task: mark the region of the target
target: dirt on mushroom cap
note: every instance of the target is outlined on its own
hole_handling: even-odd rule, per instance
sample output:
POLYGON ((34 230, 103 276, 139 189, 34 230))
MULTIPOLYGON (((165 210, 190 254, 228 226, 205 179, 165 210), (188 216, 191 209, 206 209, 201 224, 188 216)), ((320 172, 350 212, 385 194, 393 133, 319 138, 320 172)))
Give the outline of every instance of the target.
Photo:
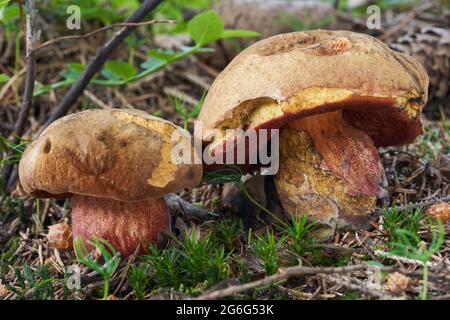
POLYGON ((331 110, 348 109, 346 118, 353 126, 365 130, 375 142, 376 146, 403 144, 411 141, 421 132, 420 111, 427 98, 428 77, 424 68, 414 59, 404 54, 395 52, 382 42, 370 36, 347 31, 337 31, 318 30, 277 35, 258 42, 245 50, 235 58, 214 82, 207 96, 199 118, 203 123, 206 137, 211 129, 226 127, 278 127, 291 119, 331 110))
MULTIPOLYGON (((19 172, 21 183, 26 192, 38 197, 66 196, 72 194, 79 194, 125 201, 135 201, 160 197, 168 193, 196 186, 202 178, 202 164, 175 164, 172 160, 172 147, 171 134, 176 130, 183 130, 172 123, 137 110, 114 110, 91 110, 67 116, 55 122, 42 133, 40 137, 27 148, 20 163, 19 172)), ((192 146, 191 153, 192 157, 199 158, 192 146)))

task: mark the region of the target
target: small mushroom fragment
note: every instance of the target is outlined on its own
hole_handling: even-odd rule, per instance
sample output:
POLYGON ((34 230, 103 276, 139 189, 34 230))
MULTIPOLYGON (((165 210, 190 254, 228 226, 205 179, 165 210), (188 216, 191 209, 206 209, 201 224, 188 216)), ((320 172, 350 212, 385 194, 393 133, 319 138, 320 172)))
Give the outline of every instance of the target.
POLYGON ((400 294, 406 291, 411 284, 412 280, 408 277, 398 272, 393 272, 388 275, 386 280, 386 284, 389 291, 395 294, 400 294))
POLYGON ((0 298, 4 299, 5 298, 10 294, 10 290, 4 285, 3 285, 0 280, 0 298))
POLYGON ((426 212, 428 216, 435 220, 439 220, 444 224, 450 221, 450 203, 443 202, 441 203, 437 203, 431 206, 426 212))
POLYGON ((180 164, 172 159, 172 148, 177 142, 171 136, 176 130, 180 133, 177 137, 189 137, 186 131, 167 121, 136 110, 115 110, 90 110, 67 116, 56 121, 43 132, 38 139, 27 147, 19 164, 19 173, 21 185, 27 193, 39 198, 60 198, 73 196, 72 220, 73 238, 91 239, 95 236, 108 241, 125 257, 131 255, 139 245, 141 253, 146 250, 149 241, 157 243, 162 233, 170 230, 170 222, 169 211, 163 196, 168 193, 196 186, 202 178, 202 166, 189 139, 191 163, 180 164))
POLYGON ((49 231, 47 235, 48 242, 50 247, 55 249, 64 250, 69 250, 73 248, 73 237, 71 228, 69 224, 65 222, 56 224, 49 226, 49 231))
MULTIPOLYGON (((367 225, 369 215, 385 192, 382 187, 384 173, 378 153, 376 148, 411 143, 422 131, 420 113, 427 99, 428 77, 426 71, 418 62, 409 56, 392 50, 382 42, 370 36, 347 31, 316 30, 282 34, 257 42, 240 53, 215 80, 206 98, 199 117, 203 124, 204 132, 203 138, 207 141, 214 131, 221 132, 208 147, 211 153, 225 158, 230 149, 235 152, 240 136, 229 133, 228 129, 255 130, 280 128, 279 153, 279 170, 275 179, 276 188, 282 205, 289 214, 309 214, 312 219, 331 225, 367 225)), ((243 165, 244 170, 249 168, 248 162, 243 165)))

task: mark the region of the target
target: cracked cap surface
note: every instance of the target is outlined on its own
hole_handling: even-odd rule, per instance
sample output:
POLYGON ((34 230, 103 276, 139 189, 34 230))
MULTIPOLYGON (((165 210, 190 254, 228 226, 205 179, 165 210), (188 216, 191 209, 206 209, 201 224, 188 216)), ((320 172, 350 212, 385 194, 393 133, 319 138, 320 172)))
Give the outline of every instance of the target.
POLYGON ((26 148, 19 165, 19 173, 21 185, 26 192, 36 197, 64 197, 77 194, 127 201, 135 201, 160 197, 165 194, 196 186, 200 182, 202 175, 202 165, 198 161, 198 156, 189 142, 191 159, 197 159, 193 164, 177 164, 172 161, 172 148, 174 144, 170 137, 175 130, 188 135, 186 131, 168 121, 147 114, 138 110, 113 110, 90 110, 66 116, 56 121, 41 133, 39 138, 26 148))

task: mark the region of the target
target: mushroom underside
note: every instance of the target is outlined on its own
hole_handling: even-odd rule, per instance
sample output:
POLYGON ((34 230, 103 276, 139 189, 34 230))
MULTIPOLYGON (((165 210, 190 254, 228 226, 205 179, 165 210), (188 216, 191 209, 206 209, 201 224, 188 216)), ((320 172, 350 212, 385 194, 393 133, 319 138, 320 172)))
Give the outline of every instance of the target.
MULTIPOLYGON (((159 198, 133 202, 120 201, 112 199, 94 197, 82 195, 73 195, 73 202, 72 218, 73 236, 75 240, 81 238, 87 242, 95 237, 106 240, 112 244, 121 254, 122 259, 134 253, 138 248, 138 253, 142 253, 146 251, 150 242, 157 244, 164 240, 163 233, 170 231, 170 222, 169 211, 164 198, 159 198)), ((87 247, 92 250, 92 246, 87 247)))
MULTIPOLYGON (((407 144, 411 142, 422 133, 422 126, 417 105, 409 100, 399 97, 352 96, 333 102, 314 102, 313 106, 303 107, 300 94, 280 103, 268 98, 260 98, 243 102, 234 109, 232 116, 213 125, 215 129, 223 133, 211 140, 205 139, 205 145, 209 148, 208 152, 224 163, 230 151, 234 154, 235 161, 238 153, 239 138, 232 135, 228 136, 224 134, 224 128, 237 129, 243 129, 246 133, 250 130, 256 130, 256 135, 260 135, 260 129, 278 129, 290 122, 303 118, 311 118, 317 115, 339 111, 343 119, 348 125, 365 133, 373 142, 376 148, 407 144)), ((244 163, 238 163, 244 172, 250 172, 261 166, 259 159, 256 163, 249 161, 249 142, 240 141, 245 145, 245 155, 246 159, 244 163)), ((203 169, 207 171, 216 171, 224 166, 219 163, 206 164, 203 169)), ((262 139, 258 139, 258 148, 264 143, 262 139)), ((270 133, 264 136, 270 137, 270 133)))
POLYGON ((380 185, 382 181, 382 167, 378 153, 373 141, 367 133, 350 125, 344 120, 343 111, 339 110, 293 120, 283 127, 280 136, 280 166, 275 182, 281 203, 286 211, 291 214, 307 214, 313 219, 330 225, 339 224, 354 224, 363 225, 368 222, 367 215, 375 208, 378 198, 382 192, 380 185))
MULTIPOLYGON (((270 101, 260 100, 260 106, 245 113, 245 105, 234 112, 235 119, 224 123, 231 126, 238 123, 245 129, 256 129, 256 136, 260 135, 261 129, 272 129, 281 128, 279 146, 279 170, 275 178, 280 200, 285 210, 292 214, 308 214, 313 219, 331 225, 349 225, 368 226, 369 216, 386 193, 383 168, 378 155, 377 147, 396 145, 412 142, 422 131, 421 121, 413 104, 400 109, 396 104, 397 99, 370 97, 353 97, 336 103, 316 105, 313 109, 300 109, 294 100, 281 105, 270 101), (247 122, 239 116, 246 114, 247 122)), ((264 139, 258 139, 258 143, 251 148, 251 141, 231 135, 217 140, 211 143, 209 152, 215 154, 216 158, 225 161, 231 150, 237 164, 241 166, 243 172, 250 172, 261 166, 260 158, 255 162, 249 161, 251 150, 259 149, 264 139), (240 163, 236 161, 239 147, 240 142, 244 144, 245 158, 244 163, 240 163)), ((211 171, 221 169, 223 165, 214 163, 205 166, 204 170, 211 171)))

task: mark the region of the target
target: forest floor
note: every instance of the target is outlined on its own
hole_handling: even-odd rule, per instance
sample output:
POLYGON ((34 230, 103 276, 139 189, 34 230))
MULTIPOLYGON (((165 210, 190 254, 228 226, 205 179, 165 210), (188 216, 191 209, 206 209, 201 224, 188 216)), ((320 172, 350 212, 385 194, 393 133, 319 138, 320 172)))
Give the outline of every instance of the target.
MULTIPOLYGON (((104 257, 106 264, 103 268, 101 260, 82 263, 71 250, 64 251, 51 248, 46 237, 50 225, 70 221, 71 199, 51 199, 37 200, 23 194, 19 187, 9 191, 3 186, 0 192, 0 299, 163 299, 232 297, 238 299, 450 299, 450 225, 436 223, 427 213, 432 204, 449 201, 450 185, 449 124, 442 113, 424 119, 425 133, 410 145, 379 150, 388 182, 388 200, 373 215, 370 229, 329 230, 325 236, 319 226, 309 223, 302 217, 281 223, 268 217, 243 194, 233 182, 225 184, 204 184, 195 189, 179 192, 179 207, 172 208, 172 238, 166 250, 151 249, 145 257, 133 256, 120 262, 113 257, 104 257), (80 275, 79 287, 67 285, 73 282, 78 271, 80 275), (186 205, 195 205, 199 210, 182 210, 186 205), (230 193, 240 201, 229 201, 230 193)), ((173 98, 183 99, 188 109, 200 103, 202 97, 220 71, 199 54, 172 64, 160 71, 127 86, 109 87, 90 85, 70 112, 96 108, 136 108, 183 125, 183 118, 174 108, 173 98)), ((40 83, 54 83, 62 80, 61 71, 74 61, 85 63, 107 39, 107 34, 101 33, 81 41, 63 42, 39 51, 36 80, 40 83)), ((21 105, 21 85, 11 80, 0 89, 0 134, 9 138, 21 105)), ((33 139, 64 94, 63 88, 37 96, 27 122, 26 139, 33 139)), ((2 68, 14 74, 14 52, 2 53, 2 68)), ((137 64, 145 62, 148 48, 144 45, 132 53, 137 64)), ((123 44, 114 54, 113 59, 129 59, 129 50, 123 44)), ((27 61, 20 59, 18 74, 23 77, 27 61)), ((270 201, 264 195, 257 200, 268 205, 270 201)), ((54 31, 48 28, 46 38, 54 38, 54 31)), ((248 182, 250 194, 257 193, 248 182)), ((271 185, 267 178, 264 185, 271 185)))

